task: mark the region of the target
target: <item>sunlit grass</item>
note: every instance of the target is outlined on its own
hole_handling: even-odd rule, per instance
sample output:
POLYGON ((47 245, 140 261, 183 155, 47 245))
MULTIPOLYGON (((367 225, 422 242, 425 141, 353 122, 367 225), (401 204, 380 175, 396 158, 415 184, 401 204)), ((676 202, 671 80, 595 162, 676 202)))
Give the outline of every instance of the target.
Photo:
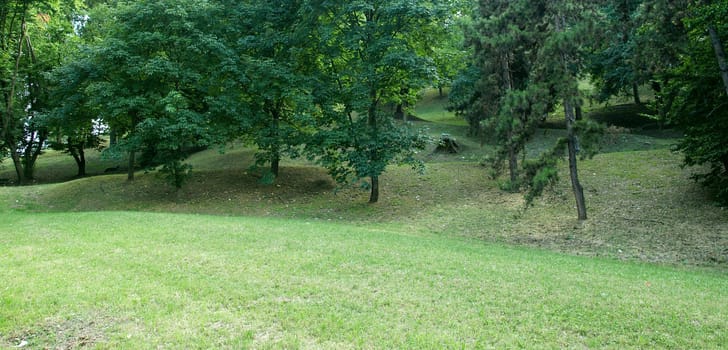
POLYGON ((422 92, 422 96, 416 107, 414 109, 414 115, 418 118, 429 122, 459 126, 467 126, 467 122, 463 118, 456 116, 454 112, 451 112, 446 109, 448 101, 447 93, 446 95, 440 97, 438 89, 427 89, 422 92))
POLYGON ((0 342, 9 347, 27 340, 31 348, 85 344, 102 348, 365 348, 610 347, 710 348, 728 342, 724 329, 728 326, 728 281, 722 274, 564 256, 533 250, 508 248, 414 232, 401 233, 396 226, 363 227, 298 220, 228 218, 208 216, 130 213, 25 214, 6 212, 0 227, 0 281, 0 342))

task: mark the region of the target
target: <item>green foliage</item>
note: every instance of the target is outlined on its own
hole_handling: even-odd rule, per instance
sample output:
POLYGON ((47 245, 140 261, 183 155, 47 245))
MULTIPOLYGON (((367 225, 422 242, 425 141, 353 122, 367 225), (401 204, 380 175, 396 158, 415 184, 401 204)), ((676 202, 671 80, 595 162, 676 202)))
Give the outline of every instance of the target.
POLYGON ((160 172, 165 180, 169 183, 173 185, 176 189, 180 189, 188 179, 191 174, 192 168, 191 164, 186 164, 179 160, 175 160, 171 161, 167 161, 160 170, 160 172))
POLYGON ((578 151, 579 155, 582 160, 586 159, 590 159, 600 152, 603 143, 606 127, 602 124, 589 119, 581 119, 583 120, 576 121, 573 126, 574 132, 577 137, 579 146, 578 151))
POLYGON ((17 183, 21 184, 34 178, 34 169, 36 160, 41 153, 48 135, 44 113, 50 102, 50 85, 47 78, 47 73, 60 64, 63 56, 68 53, 73 29, 68 19, 75 6, 63 6, 59 1, 26 1, 3 1, 0 5, 0 74, 0 96, 0 149, 10 155, 16 168, 17 183))
POLYGON ((554 147, 550 150, 541 154, 537 160, 528 160, 523 164, 524 169, 523 180, 522 182, 526 189, 524 197, 526 201, 526 207, 531 206, 536 198, 540 197, 544 191, 551 187, 559 180, 558 173, 558 167, 559 161, 563 159, 565 155, 568 139, 564 138, 559 138, 554 147))
MULTIPOLYGON (((638 15, 642 0, 624 0, 612 2, 605 2, 601 10, 602 15, 599 24, 600 29, 590 46, 591 55, 587 63, 591 79, 597 90, 596 99, 602 102, 620 94, 634 94, 636 86, 645 83, 647 72, 640 68, 642 59, 638 55, 637 42, 635 38, 639 23, 638 15)), ((635 95, 635 99, 639 99, 639 95, 635 95)))
POLYGON ((488 112, 481 110, 481 105, 477 102, 482 98, 483 92, 477 86, 483 74, 479 67, 472 64, 459 72, 452 83, 452 87, 448 96, 449 100, 448 110, 454 112, 458 116, 466 120, 469 126, 469 134, 473 136, 479 135, 481 130, 481 122, 488 112))
POLYGON ((317 43, 309 36, 315 25, 303 12, 303 2, 281 1, 277 2, 245 3, 234 4, 232 8, 240 16, 228 30, 236 33, 226 39, 238 54, 237 80, 246 111, 236 117, 241 134, 248 136, 258 147, 260 151, 256 156, 257 164, 271 163, 270 173, 274 177, 278 176, 278 163, 283 155, 295 158, 299 156, 300 148, 310 133, 311 117, 316 111, 311 99, 316 65, 314 49, 317 43))
MULTIPOLYGON (((713 191, 718 202, 728 206, 728 101, 720 74, 720 70, 707 30, 708 26, 714 26, 724 47, 728 39, 728 25, 724 20, 728 15, 728 6, 723 1, 705 4, 698 3, 682 8, 685 15, 680 22, 686 30, 687 47, 680 54, 676 65, 665 73, 669 78, 663 88, 662 95, 671 100, 665 106, 668 120, 684 130, 685 136, 675 149, 685 154, 684 163, 687 166, 707 166, 707 171, 694 177, 713 191)), ((656 27, 662 23, 653 23, 656 27)))
POLYGON ((378 178, 390 163, 400 161, 418 164, 413 154, 424 145, 421 134, 410 131, 407 125, 399 125, 385 108, 389 105, 414 105, 417 91, 433 83, 436 74, 433 62, 428 56, 430 39, 436 32, 441 6, 428 2, 415 3, 408 1, 390 0, 382 2, 361 1, 338 4, 321 2, 319 22, 321 26, 316 34, 321 46, 317 50, 321 57, 320 68, 324 74, 321 79, 329 85, 316 93, 316 101, 326 101, 321 104, 322 110, 315 133, 307 147, 308 156, 326 167, 337 181, 349 181, 353 179, 371 178, 371 202, 378 201, 378 178))
MULTIPOLYGON (((141 151, 143 166, 164 165, 176 179, 190 170, 178 164, 192 151, 221 141, 225 136, 215 118, 217 110, 209 101, 218 91, 219 66, 229 57, 229 51, 216 35, 208 31, 214 8, 210 3, 195 1, 141 1, 121 4, 114 11, 117 22, 104 24, 110 27, 103 30, 108 36, 90 49, 88 59, 98 72, 91 77, 85 92, 90 98, 87 105, 123 138, 115 147, 128 152, 141 151)), ((175 187, 182 182, 175 180, 175 187)))

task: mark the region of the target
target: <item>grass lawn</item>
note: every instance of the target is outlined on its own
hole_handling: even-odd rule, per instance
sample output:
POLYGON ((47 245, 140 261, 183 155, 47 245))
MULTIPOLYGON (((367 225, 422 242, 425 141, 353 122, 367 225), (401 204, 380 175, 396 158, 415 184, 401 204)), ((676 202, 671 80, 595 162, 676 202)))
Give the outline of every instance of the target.
POLYGON ((676 268, 561 255, 537 250, 514 248, 418 232, 385 225, 367 227, 302 220, 120 212, 30 214, 4 210, 0 228, 0 346, 10 347, 25 341, 30 348, 339 348, 677 348, 710 349, 728 345, 728 280, 723 273, 700 269, 676 268))

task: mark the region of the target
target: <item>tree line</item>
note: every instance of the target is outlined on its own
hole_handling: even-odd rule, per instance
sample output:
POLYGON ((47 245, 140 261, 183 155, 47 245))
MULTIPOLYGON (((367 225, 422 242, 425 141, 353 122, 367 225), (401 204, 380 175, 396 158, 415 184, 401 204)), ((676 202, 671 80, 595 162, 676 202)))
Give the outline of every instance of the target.
POLYGON ((110 139, 107 156, 124 155, 128 160, 128 177, 131 181, 138 166, 158 166, 174 186, 181 187, 191 170, 185 159, 197 150, 242 140, 257 145, 256 164, 267 167, 267 179, 278 177, 283 157, 305 157, 323 166, 339 182, 360 181, 370 189, 370 203, 379 200, 379 178, 389 164, 400 163, 423 167, 414 155, 427 144, 426 136, 399 120, 423 88, 452 86, 451 107, 468 121, 474 133, 486 129, 497 136, 499 152, 492 166, 508 165, 511 189, 525 189, 529 201, 556 179, 556 163, 567 157, 580 219, 587 216, 577 169, 577 155, 590 155, 600 127, 581 118, 580 107, 585 97, 578 87, 580 80, 591 79, 603 99, 628 92, 640 103, 637 87, 649 84, 655 91, 655 118, 682 126, 687 135, 679 145, 687 165, 708 164, 711 170, 699 179, 719 190, 719 199, 728 196, 727 96, 728 76, 723 48, 728 10, 725 2, 648 0, 600 1, 451 0, 447 1, 365 0, 338 2, 323 0, 265 1, 197 0, 116 1, 112 0, 5 0, 0 7, 0 77, 1 104, 0 153, 13 163, 19 185, 32 180, 36 160, 46 144, 65 151, 75 159, 80 177, 85 175, 85 150, 100 146, 102 134, 110 139), (563 109, 568 135, 539 159, 520 161, 526 144, 545 115, 563 109))

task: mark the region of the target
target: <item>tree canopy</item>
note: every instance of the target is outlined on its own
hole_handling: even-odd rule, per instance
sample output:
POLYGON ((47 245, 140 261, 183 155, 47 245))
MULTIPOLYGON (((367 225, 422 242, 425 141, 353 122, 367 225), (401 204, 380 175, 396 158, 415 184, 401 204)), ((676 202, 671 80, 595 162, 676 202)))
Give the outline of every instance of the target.
POLYGON ((687 135, 676 149, 684 153, 686 165, 707 165, 710 170, 698 177, 726 204, 728 169, 725 123, 728 70, 725 55, 727 5, 719 1, 628 0, 612 2, 564 1, 410 1, 402 0, 333 2, 320 0, 276 1, 185 0, 175 1, 8 0, 0 4, 0 155, 13 161, 18 184, 32 180, 35 161, 49 144, 74 156, 80 177, 85 175, 84 149, 106 145, 107 156, 127 156, 129 180, 137 168, 159 168, 176 188, 182 186, 191 168, 184 161, 193 151, 240 141, 257 148, 256 165, 269 165, 264 181, 277 181, 282 158, 305 157, 325 167, 336 181, 360 183, 370 190, 370 203, 379 201, 380 178, 389 164, 405 163, 421 170, 422 164, 415 155, 428 139, 404 118, 423 88, 451 86, 451 107, 468 121, 472 135, 486 135, 497 145, 493 163, 497 169, 508 163, 510 190, 525 190, 530 199, 555 179, 555 160, 567 155, 580 219, 587 216, 576 165, 577 153, 589 155, 589 142, 600 129, 580 119, 581 105, 586 98, 606 100, 615 95, 629 94, 641 105, 640 86, 652 87, 655 97, 646 102, 659 121, 680 127, 687 135), (568 135, 539 159, 525 159, 527 143, 546 115, 562 110, 568 135), (590 80, 597 89, 597 96, 586 96, 578 84, 590 80))

